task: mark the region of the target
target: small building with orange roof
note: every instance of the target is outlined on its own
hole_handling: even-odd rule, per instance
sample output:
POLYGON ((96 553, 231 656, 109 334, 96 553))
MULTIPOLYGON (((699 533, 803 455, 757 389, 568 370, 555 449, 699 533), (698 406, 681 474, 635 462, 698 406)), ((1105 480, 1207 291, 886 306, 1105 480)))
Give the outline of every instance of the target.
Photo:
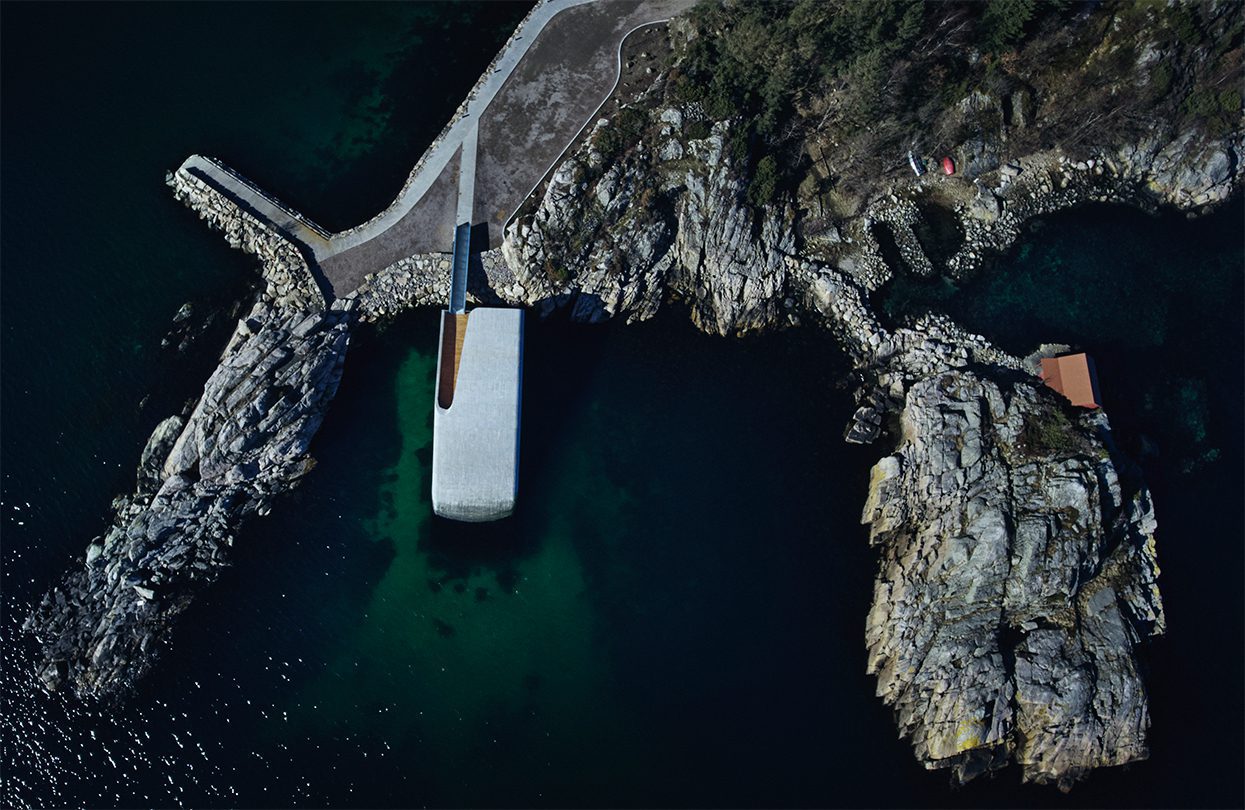
POLYGON ((1083 352, 1059 357, 1041 359, 1041 377, 1045 384, 1064 396, 1075 406, 1089 408, 1101 408, 1096 369, 1092 358, 1083 352))

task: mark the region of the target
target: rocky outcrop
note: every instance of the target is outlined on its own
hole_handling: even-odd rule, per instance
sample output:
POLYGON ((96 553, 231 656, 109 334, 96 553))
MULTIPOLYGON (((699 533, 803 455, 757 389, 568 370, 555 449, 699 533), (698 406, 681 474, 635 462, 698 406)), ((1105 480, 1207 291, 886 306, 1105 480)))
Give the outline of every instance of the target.
POLYGON ((41 680, 52 690, 67 686, 83 698, 108 698, 122 693, 152 665, 165 632, 198 591, 215 580, 229 560, 229 551, 239 523, 254 513, 266 514, 273 496, 294 486, 313 464, 307 450, 339 382, 348 341, 350 312, 341 310, 294 312, 260 301, 238 325, 221 360, 189 417, 173 416, 158 424, 142 455, 135 493, 115 500, 115 514, 107 533, 88 544, 85 564, 72 571, 42 599, 25 624, 42 648, 41 680))
POLYGON ((1144 186, 1145 191, 1158 202, 1182 208, 1195 209, 1216 205, 1228 199, 1245 174, 1240 158, 1245 152, 1245 135, 1237 135, 1219 140, 1208 141, 1198 137, 1196 132, 1188 131, 1166 143, 1156 137, 1146 138, 1137 143, 1124 146, 1116 150, 1116 157, 1125 175, 1137 178, 1144 186))
POLYGON ((684 170, 677 209, 679 226, 675 243, 677 261, 671 280, 672 288, 690 302, 693 322, 706 332, 728 335, 759 331, 781 321, 781 305, 787 290, 786 258, 796 251, 790 211, 768 207, 756 212, 744 202, 747 189, 747 176, 724 152, 725 127, 718 127, 705 141, 690 151, 700 165, 684 170))
POLYGON ((897 724, 926 768, 950 768, 960 782, 1015 761, 1028 781, 1051 782, 1065 789, 1092 769, 1146 758, 1149 713, 1136 650, 1141 640, 1164 631, 1154 539, 1156 526, 1149 496, 1126 460, 1114 456, 1107 417, 1075 410, 1036 379, 1028 362, 1008 355, 938 315, 890 333, 879 325, 859 287, 840 273, 805 263, 796 275, 812 278, 808 302, 844 340, 865 380, 847 438, 860 443, 874 442, 890 425, 899 445, 874 466, 862 518, 881 557, 867 626, 868 670, 878 676, 877 695, 894 708, 897 724))
POLYGON ((747 177, 724 151, 725 124, 705 136, 656 154, 641 143, 621 159, 611 163, 589 142, 554 173, 532 217, 516 219, 507 230, 502 250, 517 279, 513 291, 527 302, 547 309, 567 305, 576 319, 592 322, 615 316, 631 321, 650 318, 670 293, 688 302, 693 321, 707 333, 740 335, 766 328, 783 319, 787 284, 786 257, 796 251, 789 210, 767 209, 758 213, 745 203, 747 177))
POLYGON ((1163 631, 1163 612, 1157 588, 1153 514, 1146 490, 1125 491, 1100 434, 1106 419, 1068 418, 1065 405, 1030 379, 995 381, 970 371, 954 371, 922 380, 908 391, 900 418, 903 438, 897 450, 874 466, 863 518, 882 557, 866 629, 869 671, 878 677, 877 694, 894 708, 897 724, 927 768, 952 768, 960 782, 1015 759, 1027 781, 1052 782, 1066 788, 1092 768, 1126 763, 1147 756, 1148 707, 1134 647, 1140 639, 1163 631))
POLYGON ((647 171, 646 148, 607 167, 605 157, 589 146, 574 160, 563 163, 548 182, 542 201, 530 218, 516 219, 507 229, 501 250, 515 274, 514 289, 529 303, 548 313, 555 307, 568 307, 574 319, 591 323, 618 316, 632 322, 653 316, 665 297, 667 279, 674 259, 672 247, 676 225, 665 206, 655 208, 657 192, 647 171))
POLYGON ((136 494, 154 495, 165 481, 164 464, 175 444, 185 428, 185 420, 179 415, 173 415, 160 422, 153 431, 142 453, 137 473, 136 494))

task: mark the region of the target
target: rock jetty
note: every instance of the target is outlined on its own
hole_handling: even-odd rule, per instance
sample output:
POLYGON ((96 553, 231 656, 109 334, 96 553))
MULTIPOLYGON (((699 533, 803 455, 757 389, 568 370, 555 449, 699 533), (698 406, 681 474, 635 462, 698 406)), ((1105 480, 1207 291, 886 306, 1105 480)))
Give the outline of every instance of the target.
POLYGON ((85 560, 45 595, 23 625, 37 640, 43 657, 39 677, 50 690, 67 687, 84 699, 112 699, 124 693, 150 668, 173 622, 200 590, 214 581, 229 562, 231 546, 240 524, 253 514, 266 514, 275 496, 294 487, 313 465, 308 449, 340 381, 356 304, 348 300, 328 309, 305 258, 288 241, 195 176, 181 170, 168 177, 176 197, 225 234, 231 245, 257 255, 265 285, 249 313, 239 320, 217 366, 192 409, 159 422, 142 452, 134 493, 116 498, 109 530, 86 545, 85 560))
POLYGON ((183 167, 167 175, 166 182, 172 189, 175 198, 194 211, 214 229, 222 232, 230 246, 255 256, 260 264, 261 275, 266 285, 264 296, 278 307, 306 311, 322 309, 325 305, 325 296, 312 271, 310 261, 297 246, 220 192, 200 176, 183 167))

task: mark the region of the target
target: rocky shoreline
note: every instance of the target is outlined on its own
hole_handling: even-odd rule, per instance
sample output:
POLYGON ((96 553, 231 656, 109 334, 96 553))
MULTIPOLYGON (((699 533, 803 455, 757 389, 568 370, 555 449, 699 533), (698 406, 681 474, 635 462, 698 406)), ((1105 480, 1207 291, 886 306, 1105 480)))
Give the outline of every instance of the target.
POLYGON ((1076 162, 1056 151, 1018 157, 972 179, 893 176, 863 210, 810 240, 787 205, 752 211, 742 202, 745 179, 724 149, 728 125, 718 124, 702 139, 675 140, 690 111, 667 108, 651 115, 657 142, 640 142, 620 160, 609 162, 588 142, 552 175, 539 206, 507 231, 502 251, 515 271, 520 303, 541 308, 566 307, 574 320, 647 319, 671 296, 686 301, 699 328, 727 336, 812 321, 833 330, 859 370, 858 409, 844 434, 847 441, 895 443, 874 468, 862 519, 879 554, 874 602, 866 623, 868 670, 878 678, 877 695, 894 709, 897 726, 925 768, 948 769, 960 783, 1015 762, 1026 780, 1068 789, 1093 769, 1146 759, 1150 719, 1138 648, 1166 628, 1157 578, 1154 507, 1134 464, 1116 452, 1106 414, 1074 409, 1040 382, 1037 360, 1067 347, 1042 346, 1029 358, 1013 357, 942 316, 929 315, 893 331, 882 327, 868 300, 898 270, 886 263, 873 226, 886 223, 909 273, 936 271, 917 234, 924 194, 939 199, 963 231, 963 244, 940 267, 951 276, 968 274, 1011 245, 1031 218, 1093 201, 1206 212, 1231 196, 1242 182, 1241 136, 1207 142, 1183 135, 1165 145, 1150 139, 1103 157, 1076 162))
POLYGON ((254 514, 267 514, 273 498, 293 487, 315 465, 307 451, 339 383, 354 317, 352 301, 327 308, 303 257, 292 245, 198 179, 179 172, 169 177, 176 196, 225 234, 231 245, 259 256, 266 286, 248 314, 240 319, 198 401, 184 413, 171 416, 156 426, 142 453, 134 492, 114 499, 110 529, 87 544, 85 560, 44 596, 23 625, 40 646, 39 679, 51 690, 67 687, 83 699, 108 700, 124 695, 153 664, 177 615, 229 565, 231 545, 241 523, 254 514))
POLYGON ((238 324, 218 368, 207 381, 201 398, 189 414, 172 416, 158 424, 143 452, 134 493, 116 498, 110 528, 86 547, 85 563, 47 593, 23 626, 36 637, 42 651, 41 680, 51 690, 68 685, 82 698, 109 698, 125 692, 150 668, 164 641, 162 636, 199 590, 213 582, 228 563, 234 536, 241 522, 253 514, 266 514, 274 497, 292 487, 314 466, 307 450, 339 382, 349 337, 348 311, 284 312, 261 300, 238 324))
POLYGON ((862 517, 880 559, 866 631, 868 671, 878 677, 877 694, 894 709, 897 724, 926 768, 949 768, 960 783, 1016 761, 1026 781, 1055 784, 1065 790, 1092 769, 1146 758, 1149 715, 1136 647, 1165 629, 1155 545, 1156 524, 1150 497, 1134 466, 1115 451, 1106 414, 1075 409, 1036 379, 1035 361, 1058 346, 1025 359, 1011 357, 944 318, 932 317, 890 334, 876 323, 854 283, 829 268, 805 268, 818 274, 808 301, 847 342, 860 367, 868 370, 868 402, 855 416, 856 441, 873 441, 882 422, 892 424, 899 443, 873 467, 862 517))
POLYGON ((988 258, 1002 254, 1020 237, 1023 227, 1029 220, 1088 203, 1124 204, 1150 211, 1173 206, 1197 216, 1223 203, 1239 187, 1245 172, 1239 157, 1245 153, 1245 136, 1198 144, 1190 131, 1165 144, 1154 138, 1078 161, 1056 150, 1020 157, 974 178, 970 189, 946 177, 902 179, 866 209, 859 220, 851 221, 840 232, 856 236, 850 241, 840 238, 841 249, 825 252, 853 270, 855 277, 870 289, 878 289, 895 271, 884 263, 870 228, 874 223, 885 223, 908 270, 922 276, 934 272, 934 265, 913 230, 922 219, 916 201, 937 200, 933 205, 947 205, 963 235, 963 245, 945 261, 943 270, 954 279, 976 272, 988 258), (950 193, 940 193, 950 182, 961 186, 950 193), (860 247, 847 247, 858 240, 860 247))
MULTIPOLYGON (((726 337, 809 323, 831 329, 853 361, 860 379, 846 441, 890 444, 873 468, 862 518, 878 556, 874 601, 866 622, 867 667, 923 766, 948 769, 961 783, 1015 761, 1027 780, 1068 788, 1090 770, 1146 758, 1149 712, 1138 653, 1145 640, 1164 631, 1152 502, 1134 466, 1115 450, 1107 415, 1076 410, 1040 383, 1035 360, 1056 350, 1041 346, 1030 358, 1015 358, 942 316, 930 315, 893 330, 882 326, 868 299, 902 269, 887 261, 887 237, 908 273, 965 276, 1011 245, 1031 218, 1094 201, 1205 212, 1232 196, 1245 176, 1245 135, 1157 134, 1074 158, 1058 150, 958 154, 968 177, 901 173, 885 175, 851 213, 813 224, 791 196, 760 206, 749 203, 749 167, 729 146, 733 121, 710 121, 699 103, 661 104, 659 76, 646 102, 644 133, 620 151, 605 153, 598 136, 618 123, 604 118, 553 172, 537 200, 506 228, 502 249, 485 253, 470 290, 475 300, 567 312, 575 321, 647 320, 669 299, 682 300, 699 329, 726 337), (937 256, 918 233, 932 206, 952 223, 960 241, 951 255, 937 256)), ((111 529, 87 547, 85 563, 49 592, 25 624, 42 646, 42 682, 92 699, 119 695, 150 667, 170 623, 224 567, 237 526, 310 470, 309 444, 338 385, 353 323, 386 321, 407 308, 443 302, 448 281, 445 256, 413 255, 366 278, 361 288, 327 309, 306 256, 197 177, 178 171, 168 178, 176 196, 261 263, 267 288, 236 330, 194 410, 162 421, 144 451, 134 494, 117 499, 111 529)))

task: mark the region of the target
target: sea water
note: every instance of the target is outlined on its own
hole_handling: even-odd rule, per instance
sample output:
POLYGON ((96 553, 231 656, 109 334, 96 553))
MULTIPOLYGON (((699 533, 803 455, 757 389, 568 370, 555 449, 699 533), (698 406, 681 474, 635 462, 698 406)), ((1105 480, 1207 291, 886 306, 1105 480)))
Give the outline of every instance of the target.
MULTIPOLYGON (((434 518, 428 495, 437 313, 412 311, 387 327, 356 332, 339 393, 312 448, 319 465, 301 487, 239 533, 233 567, 184 614, 156 668, 122 708, 86 708, 33 687, 29 640, 16 631, 27 609, 105 527, 110 499, 132 489, 137 455, 154 424, 196 396, 255 277, 253 264, 171 199, 162 177, 192 151, 221 158, 328 228, 348 227, 380 210, 528 7, 508 4, 5 6, 3 10, 3 273, 0 277, 0 531, 3 544, 2 803, 109 806, 978 805, 1202 805, 1238 802, 1241 741, 1241 207, 1195 221, 1092 208, 1051 218, 988 274, 932 302, 1015 352, 1042 341, 1070 342, 1095 354, 1112 423, 1142 461, 1156 493, 1169 637, 1143 648, 1155 722, 1151 761, 1098 774, 1070 795, 1019 786, 1015 770, 957 791, 916 763, 864 672, 863 630, 876 562, 859 521, 870 465, 884 449, 846 446, 840 436, 852 409, 848 364, 828 335, 811 327, 743 341, 701 336, 676 305, 637 327, 530 320, 526 349, 520 509, 510 521, 473 527, 434 518), (191 301, 196 338, 184 352, 159 345, 180 305, 191 301)), ((879 304, 896 319, 930 304, 925 290, 899 281, 879 304)))

